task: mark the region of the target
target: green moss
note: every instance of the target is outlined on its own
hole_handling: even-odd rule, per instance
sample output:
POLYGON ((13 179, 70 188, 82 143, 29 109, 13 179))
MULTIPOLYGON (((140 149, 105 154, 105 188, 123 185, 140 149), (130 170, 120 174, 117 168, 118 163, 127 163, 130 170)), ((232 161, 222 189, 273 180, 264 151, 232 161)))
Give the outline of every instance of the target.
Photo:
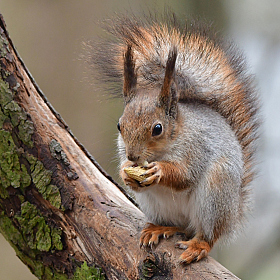
POLYGON ((70 279, 77 280, 105 280, 105 278, 102 274, 100 270, 94 266, 89 267, 85 261, 80 268, 78 267, 75 272, 74 276, 70 279))
POLYGON ((19 230, 14 226, 11 220, 11 219, 6 216, 5 217, 4 211, 1 211, 0 214, 0 230, 3 235, 5 238, 7 240, 14 245, 16 245, 23 246, 24 242, 23 237, 19 230))
POLYGON ((27 169, 25 165, 24 164, 20 164, 21 170, 21 187, 24 188, 30 185, 31 183, 31 179, 27 171, 27 169))
POLYGON ((61 208, 61 196, 58 187, 54 185, 48 185, 45 189, 45 190, 42 194, 44 199, 48 200, 53 206, 57 208, 61 208))
POLYGON ((7 199, 9 197, 9 193, 8 192, 2 185, 1 183, 0 185, 0 198, 7 199))
POLYGON ((31 173, 31 175, 33 182, 40 193, 44 193, 47 185, 50 184, 51 180, 52 172, 48 170, 45 169, 43 163, 37 160, 33 170, 31 173))
POLYGON ((19 159, 20 153, 14 141, 18 138, 20 140, 29 147, 33 147, 32 136, 34 132, 34 126, 32 122, 27 119, 27 114, 13 99, 13 95, 7 83, 0 79, 0 144, 0 167, 1 165, 0 174, 0 197, 5 198, 9 197, 6 189, 10 186, 17 188, 21 187, 23 189, 31 184, 31 179, 38 190, 42 195, 44 199, 48 200, 52 205, 58 208, 61 208, 61 198, 59 190, 56 186, 50 184, 51 180, 52 172, 44 168, 44 164, 31 155, 26 155, 26 159, 29 161, 30 165, 31 176, 28 174, 26 166, 20 163, 19 159), (3 130, 4 122, 8 122, 13 128, 18 127, 13 139, 10 131, 3 130))
POLYGON ((106 280, 100 269, 93 266, 88 266, 85 261, 80 267, 77 267, 73 276, 69 278, 66 274, 56 270, 52 267, 45 266, 37 257, 38 251, 43 251, 55 249, 62 250, 63 248, 61 241, 61 230, 56 228, 52 228, 47 225, 35 206, 28 202, 24 202, 21 207, 21 215, 17 215, 16 218, 20 225, 19 229, 15 227, 11 219, 5 215, 4 211, 0 211, 0 231, 11 244, 15 250, 17 255, 31 270, 34 275, 40 279, 50 279, 65 280, 69 279, 78 280, 106 280))
POLYGON ((1 143, 0 150, 0 165, 1 167, 0 172, 1 182, 2 186, 5 188, 9 187, 11 185, 16 188, 20 187, 20 165, 19 161, 18 156, 16 153, 16 147, 12 138, 11 133, 8 132, 3 130, 0 130, 0 139, 1 143))
POLYGON ((27 118, 27 117, 26 113, 22 111, 21 107, 14 101, 13 100, 3 106, 4 112, 5 115, 10 117, 11 122, 14 127, 18 126, 21 120, 25 121, 27 118))
POLYGON ((93 266, 89 267, 85 261, 81 266, 82 267, 77 267, 75 272, 73 276, 69 278, 68 279, 67 275, 53 270, 54 269, 50 267, 46 267, 44 273, 43 279, 65 280, 69 279, 74 280, 105 280, 105 278, 101 272, 100 269, 96 268, 93 266))
POLYGON ((4 123, 7 118, 4 114, 0 106, 0 129, 3 128, 4 123))
MULTIPOLYGON (((54 207, 61 208, 61 197, 58 187, 51 184, 52 172, 44 167, 43 163, 32 155, 24 151, 23 147, 33 148, 32 136, 34 132, 34 125, 23 108, 14 99, 13 91, 17 90, 19 83, 14 87, 12 92, 9 88, 9 84, 4 81, 0 78, 0 198, 5 199, 9 198, 9 192, 13 188, 17 189, 17 192, 10 192, 19 197, 21 204, 21 209, 12 217, 8 217, 6 213, 0 209, 0 231, 9 242, 15 250, 18 256, 31 270, 39 279, 52 279, 63 280, 70 279, 65 275, 51 267, 45 267, 41 258, 41 252, 48 252, 54 250, 63 250, 63 245, 61 239, 62 235, 62 231, 49 225, 36 206, 27 201, 25 197, 25 189, 33 182, 37 189, 44 199, 48 200, 54 207)), ((71 279, 105 279, 100 270, 94 267, 88 267, 86 261, 82 266, 77 268, 71 279)), ((52 142, 53 149, 52 155, 66 165, 70 164, 66 156, 58 142, 52 142)), ((5 57, 9 51, 7 40, 0 34, 0 56, 5 57)), ((1 68, 2 79, 6 79, 11 73, 1 68)))
POLYGON ((11 123, 13 127, 17 127, 18 131, 17 136, 23 143, 29 147, 33 147, 33 143, 31 138, 34 132, 34 127, 31 121, 27 119, 27 115, 25 111, 13 100, 13 94, 9 88, 9 84, 0 79, 0 103, 2 110, 2 114, 1 120, 5 117, 9 118, 11 123))
POLYGON ((15 228, 13 224, 9 218, 5 216, 0 214, 0 231, 9 242, 14 249, 16 253, 16 255, 20 258, 22 262, 26 264, 40 280, 43 275, 44 271, 44 267, 42 263, 43 262, 37 261, 35 259, 35 255, 32 251, 28 249, 22 236, 19 230, 15 228), (29 253, 23 253, 23 251, 22 250, 29 253))
MULTIPOLYGON (((1 179, 0 184, 2 186, 2 190, 11 186, 15 188, 19 188, 20 187, 24 188, 30 185, 31 179, 27 171, 26 167, 22 164, 20 164, 17 147, 14 142, 10 132, 2 130, 0 130, 0 143, 1 141, 0 150, 0 167, 1 165, 0 174, 1 179)), ((0 192, 0 196, 3 197, 1 194, 0 192)))
POLYGON ((0 81, 0 104, 3 109, 7 104, 13 100, 13 95, 9 88, 9 87, 8 83, 4 82, 1 78, 0 81))
POLYGON ((54 185, 50 184, 52 175, 52 172, 48 170, 44 167, 43 163, 38 160, 33 156, 27 153, 26 153, 22 155, 26 158, 30 165, 30 168, 32 180, 38 191, 42 194, 43 198, 49 201, 53 206, 57 208, 61 208, 61 196, 58 187, 54 185))
POLYGON ((63 246, 61 242, 61 231, 57 229, 51 228, 46 222, 44 218, 41 214, 36 208, 36 206, 26 201, 26 202, 22 203, 21 208, 21 215, 16 215, 16 218, 20 225, 21 230, 26 241, 29 247, 34 250, 35 249, 41 251, 58 250, 62 250, 63 246))
POLYGON ((52 172, 46 169, 45 168, 42 162, 38 161, 35 157, 27 153, 21 154, 20 150, 16 146, 13 140, 11 133, 7 131, 0 129, 0 167, 1 165, 0 174, 0 197, 4 198, 8 198, 8 193, 6 189, 10 186, 17 188, 21 187, 23 189, 31 184, 31 178, 34 184, 38 190, 42 195, 44 199, 48 200, 54 207, 61 208, 61 198, 60 193, 58 187, 50 184, 51 180, 52 172), (31 177, 30 176, 25 165, 20 163, 19 159, 19 155, 23 156, 27 159, 30 164, 31 177))
MULTIPOLYGON (((43 276, 45 271, 45 268, 43 264, 40 260, 36 260, 35 257, 30 257, 26 254, 21 252, 22 251, 16 251, 19 258, 24 264, 28 266, 31 271, 38 279, 42 279, 43 276)), ((51 279, 50 277, 49 279, 51 279)))
POLYGON ((24 152, 23 150, 22 156, 27 160, 30 165, 29 168, 31 173, 32 172, 33 172, 35 168, 35 166, 37 162, 37 158, 32 155, 28 153, 24 153, 24 152))
POLYGON ((1 36, 0 37, 0 55, 1 57, 5 57, 7 53, 8 47, 8 43, 7 39, 6 39, 1 36))
POLYGON ((57 228, 53 228, 51 232, 51 236, 53 247, 54 248, 58 250, 62 250, 63 249, 63 245, 61 241, 62 230, 61 232, 61 230, 57 228))
POLYGON ((63 274, 53 270, 52 268, 48 267, 46 267, 45 270, 44 275, 44 279, 61 280, 65 280, 70 279, 66 276, 68 275, 63 274))
POLYGON ((43 266, 41 262, 35 260, 36 256, 36 253, 28 248, 28 246, 22 234, 19 229, 15 227, 11 219, 5 215, 4 211, 0 211, 0 231, 8 242, 9 242, 14 249, 17 255, 27 266, 33 270, 34 274, 38 277, 43 275, 42 272, 42 266, 43 266))
POLYGON ((34 127, 32 122, 28 120, 23 121, 23 119, 18 126, 19 133, 18 131, 18 136, 22 142, 26 145, 30 147, 33 147, 33 143, 31 138, 34 132, 34 127))
POLYGON ((48 251, 51 246, 50 228, 47 226, 43 217, 39 216, 36 207, 28 202, 24 202, 21 206, 21 216, 17 215, 16 218, 19 223, 25 239, 28 245, 32 250, 37 249, 40 251, 48 251))
POLYGON ((64 280, 70 279, 73 280, 105 280, 104 276, 99 269, 92 266, 89 267, 85 261, 81 266, 82 267, 77 267, 75 272, 73 276, 69 278, 68 279, 67 275, 53 270, 54 269, 50 267, 46 267, 45 270, 43 278, 45 279, 64 280))
POLYGON ((63 247, 61 241, 61 230, 47 226, 42 217, 38 216, 40 214, 36 207, 28 202, 22 203, 21 216, 16 216, 16 218, 19 222, 20 225, 25 227, 19 229, 15 227, 11 219, 5 215, 4 211, 0 211, 0 231, 15 250, 17 255, 31 270, 34 275, 40 279, 68 279, 66 276, 57 272, 53 272, 50 268, 44 266, 43 262, 36 259, 38 254, 38 250, 42 250, 45 251, 46 247, 50 248, 49 243, 51 239, 51 249, 63 250, 63 247), (37 246, 35 241, 39 238, 37 246), (44 245, 43 242, 47 242, 47 246, 44 245), (34 240, 30 240, 33 235, 34 240), (29 246, 31 242, 32 246, 29 246))

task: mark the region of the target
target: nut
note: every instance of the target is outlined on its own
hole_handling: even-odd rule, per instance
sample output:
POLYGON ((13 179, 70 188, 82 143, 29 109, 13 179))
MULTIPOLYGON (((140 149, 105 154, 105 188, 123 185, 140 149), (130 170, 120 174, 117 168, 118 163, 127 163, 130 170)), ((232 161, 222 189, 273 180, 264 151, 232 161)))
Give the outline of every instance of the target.
POLYGON ((143 176, 143 175, 146 171, 146 169, 142 166, 139 166, 135 167, 128 167, 124 168, 125 173, 131 178, 136 180, 136 181, 140 182, 147 178, 148 176, 149 175, 143 176))

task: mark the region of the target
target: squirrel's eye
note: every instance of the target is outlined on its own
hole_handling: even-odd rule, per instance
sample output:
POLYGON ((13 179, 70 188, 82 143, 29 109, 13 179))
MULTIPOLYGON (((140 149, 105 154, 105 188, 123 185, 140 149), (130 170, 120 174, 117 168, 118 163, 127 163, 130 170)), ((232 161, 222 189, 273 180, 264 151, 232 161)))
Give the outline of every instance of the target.
POLYGON ((162 125, 160 124, 156 124, 153 129, 152 134, 152 136, 159 136, 162 132, 162 125))
POLYGON ((121 131, 120 124, 118 122, 117 124, 117 128, 119 131, 120 133, 121 131))

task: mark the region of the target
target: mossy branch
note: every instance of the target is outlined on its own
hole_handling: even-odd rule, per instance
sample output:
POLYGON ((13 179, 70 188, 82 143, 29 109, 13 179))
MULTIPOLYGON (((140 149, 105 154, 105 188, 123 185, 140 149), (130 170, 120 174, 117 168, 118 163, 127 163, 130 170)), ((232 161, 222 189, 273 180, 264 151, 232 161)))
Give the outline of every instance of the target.
POLYGON ((186 266, 178 264, 180 250, 174 248, 173 242, 163 241, 155 250, 149 251, 141 250, 138 245, 139 233, 145 222, 145 217, 129 198, 99 166, 73 135, 65 123, 48 102, 38 87, 14 48, 1 15, 0 16, 0 214, 0 231, 10 243, 19 257, 39 279, 102 279, 106 278, 111 279, 202 279, 238 279, 210 257, 200 262, 186 266), (103 275, 96 266, 102 269, 103 275))

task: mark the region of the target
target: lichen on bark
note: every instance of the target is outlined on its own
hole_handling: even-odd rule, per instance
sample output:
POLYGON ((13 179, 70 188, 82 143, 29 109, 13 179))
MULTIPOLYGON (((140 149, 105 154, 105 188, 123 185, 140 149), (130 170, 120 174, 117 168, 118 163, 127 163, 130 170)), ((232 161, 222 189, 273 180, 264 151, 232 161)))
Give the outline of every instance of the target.
POLYGON ((7 131, 0 129, 0 138, 1 142, 0 149, 0 168, 1 188, 0 197, 7 198, 7 191, 3 191, 10 186, 14 188, 20 188, 18 187, 24 188, 30 185, 31 179, 24 164, 20 163, 17 151, 17 147, 14 143, 11 133, 7 131))
POLYGON ((26 201, 21 204, 21 210, 20 214, 15 216, 15 217, 18 222, 20 226, 21 231, 29 247, 34 250, 44 251, 55 250, 62 250, 63 246, 61 240, 61 230, 57 228, 53 228, 49 226, 46 222, 45 218, 44 218, 36 207, 36 206, 26 201))
MULTIPOLYGON (((35 129, 32 118, 24 108, 24 98, 21 94, 26 90, 30 90, 21 71, 20 62, 14 54, 14 50, 4 30, 5 26, 0 24, 0 231, 15 250, 17 255, 30 269, 38 279, 55 279, 59 280, 74 279, 84 280, 95 279, 104 279, 99 269, 71 258, 70 261, 67 251, 63 251, 67 246, 67 241, 62 239, 67 235, 63 234, 60 222, 63 209, 59 187, 54 184, 55 165, 59 163, 67 173, 68 180, 75 180, 79 177, 72 167, 66 155, 58 141, 54 139, 49 143, 49 147, 54 166, 50 160, 39 159, 41 145, 40 136, 35 129), (69 263, 69 270, 65 268, 63 262, 66 258, 69 263), (57 222, 49 217, 59 215, 57 222), (46 166, 50 167, 53 171, 49 170, 46 166), (49 202, 45 203, 42 198, 49 202)), ((27 92, 28 96, 33 92, 27 92)))
MULTIPOLYGON (((59 190, 57 186, 51 184, 52 176, 52 172, 46 169, 43 163, 30 153, 34 145, 32 137, 34 133, 34 126, 30 117, 16 100, 16 89, 19 87, 13 87, 5 80, 14 75, 8 71, 5 65, 6 57, 10 52, 7 41, 0 33, 0 231, 9 242, 15 250, 20 259, 26 264, 37 277, 41 279, 46 272, 40 256, 40 252, 57 251, 63 250, 62 237, 62 230, 53 224, 49 225, 46 219, 37 207, 28 201, 26 195, 26 190, 35 187, 45 200, 49 201, 56 208, 61 209, 61 198, 59 190)), ((54 269, 53 275, 57 272, 54 269)))
POLYGON ((90 266, 90 268, 85 261, 81 266, 82 267, 77 267, 77 268, 74 275, 71 279, 76 280, 105 280, 105 278, 101 272, 102 271, 94 266, 90 266))
POLYGON ((24 237, 20 230, 16 227, 15 226, 11 219, 3 212, 5 211, 0 211, 0 232, 4 235, 5 239, 9 242, 14 249, 18 257, 29 267, 36 277, 41 278, 44 272, 44 267, 41 261, 40 260, 36 260, 36 252, 33 250, 31 250, 26 242, 24 237))
POLYGON ((0 79, 0 138, 1 142, 0 149, 0 176, 1 180, 0 189, 0 197, 7 198, 8 194, 6 190, 9 186, 16 188, 24 188, 30 185, 31 180, 42 195, 44 199, 48 200, 54 207, 61 208, 61 199, 58 187, 50 183, 51 181, 52 172, 46 169, 41 161, 37 160, 34 156, 26 152, 22 153, 13 140, 19 140, 28 147, 32 148, 34 144, 31 137, 34 132, 34 127, 32 121, 27 119, 27 113, 14 101, 12 92, 9 88, 9 84, 0 79), (30 164, 29 168, 32 173, 28 174, 26 165, 20 163, 19 157, 23 155, 30 164))
POLYGON ((52 184, 51 183, 52 176, 52 172, 44 167, 43 163, 37 159, 37 158, 32 155, 28 153, 24 153, 23 155, 29 163, 30 165, 31 178, 38 191, 42 194, 43 198, 50 202, 53 206, 59 209, 62 209, 61 202, 61 196, 58 187, 52 184))
POLYGON ((25 111, 13 100, 13 96, 12 92, 9 88, 9 84, 0 79, 0 103, 3 111, 2 113, 6 116, 5 120, 9 120, 14 129, 16 126, 18 131, 17 136, 23 143, 29 147, 33 147, 33 143, 31 137, 34 132, 34 127, 31 121, 27 119, 27 115, 25 111))

